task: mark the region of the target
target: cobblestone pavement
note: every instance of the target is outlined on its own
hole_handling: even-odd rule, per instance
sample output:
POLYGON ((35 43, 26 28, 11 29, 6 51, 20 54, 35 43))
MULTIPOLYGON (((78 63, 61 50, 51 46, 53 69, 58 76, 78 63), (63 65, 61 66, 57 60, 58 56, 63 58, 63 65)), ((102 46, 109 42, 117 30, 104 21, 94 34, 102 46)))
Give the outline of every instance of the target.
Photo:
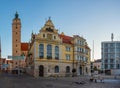
POLYGON ((20 76, 16 75, 8 74, 0 74, 0 88, 120 88, 120 79, 106 79, 105 78, 104 83, 98 82, 97 83, 93 82, 89 82, 89 78, 87 77, 71 77, 61 78, 63 77, 59 78, 35 78, 25 75, 20 76))

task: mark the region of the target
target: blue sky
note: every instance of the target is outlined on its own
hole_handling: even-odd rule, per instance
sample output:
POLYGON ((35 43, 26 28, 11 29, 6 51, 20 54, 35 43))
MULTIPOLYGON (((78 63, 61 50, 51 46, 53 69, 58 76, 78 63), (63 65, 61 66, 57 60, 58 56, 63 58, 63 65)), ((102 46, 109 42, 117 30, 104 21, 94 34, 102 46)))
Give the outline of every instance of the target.
POLYGON ((93 39, 94 41, 94 55, 95 59, 97 59, 101 58, 101 42, 104 41, 110 41, 111 39, 111 33, 114 33, 114 40, 116 41, 120 40, 120 0, 0 0, 0 33, 2 45, 2 57, 7 57, 8 55, 12 55, 12 20, 14 17, 16 10, 18 13, 22 23, 22 33, 21 31, 22 38, 22 42, 28 42, 30 38, 31 32, 38 33, 41 28, 44 24, 48 17, 52 17, 51 18, 56 28, 60 30, 60 32, 64 32, 65 34, 70 36, 74 35, 78 35, 83 36, 87 41, 92 51, 93 45, 93 39))

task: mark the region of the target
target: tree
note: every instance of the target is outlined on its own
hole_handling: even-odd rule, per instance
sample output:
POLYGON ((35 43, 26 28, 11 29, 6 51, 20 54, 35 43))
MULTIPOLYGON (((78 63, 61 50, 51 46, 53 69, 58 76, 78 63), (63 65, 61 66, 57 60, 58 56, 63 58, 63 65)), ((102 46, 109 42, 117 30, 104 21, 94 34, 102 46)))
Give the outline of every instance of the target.
POLYGON ((72 70, 73 75, 72 75, 74 78, 76 70, 74 67, 72 70))

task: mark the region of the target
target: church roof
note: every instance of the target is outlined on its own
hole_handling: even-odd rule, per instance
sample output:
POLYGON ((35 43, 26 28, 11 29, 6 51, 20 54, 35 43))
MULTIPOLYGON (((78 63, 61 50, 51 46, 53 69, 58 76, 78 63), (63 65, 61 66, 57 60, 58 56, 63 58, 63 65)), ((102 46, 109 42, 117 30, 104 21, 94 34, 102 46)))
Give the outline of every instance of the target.
POLYGON ((28 51, 28 43, 21 43, 21 51, 28 51))
POLYGON ((64 35, 60 35, 60 38, 62 38, 62 42, 68 44, 73 44, 71 43, 72 37, 64 35))

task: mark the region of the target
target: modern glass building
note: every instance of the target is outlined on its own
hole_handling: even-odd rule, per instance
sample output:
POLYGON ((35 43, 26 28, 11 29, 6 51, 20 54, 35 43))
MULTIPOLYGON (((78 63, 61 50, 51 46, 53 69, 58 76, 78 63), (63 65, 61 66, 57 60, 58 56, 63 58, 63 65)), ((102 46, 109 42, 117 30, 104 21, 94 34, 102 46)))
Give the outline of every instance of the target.
POLYGON ((113 69, 120 69, 120 41, 104 41, 106 42, 102 42, 101 45, 101 54, 102 58, 101 56, 102 60, 102 69, 103 71, 107 71, 113 69))

